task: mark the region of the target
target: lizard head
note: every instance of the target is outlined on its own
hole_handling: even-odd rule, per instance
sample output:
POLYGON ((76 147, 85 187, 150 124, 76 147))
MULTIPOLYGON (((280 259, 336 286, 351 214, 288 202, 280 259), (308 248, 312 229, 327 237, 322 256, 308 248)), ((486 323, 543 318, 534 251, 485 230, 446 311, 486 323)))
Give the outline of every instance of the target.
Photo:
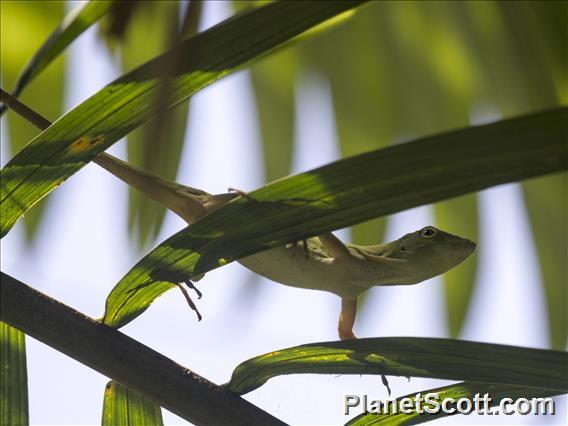
POLYGON ((444 232, 432 226, 427 226, 417 231, 405 235, 394 243, 389 257, 396 258, 409 261, 409 265, 412 265, 407 284, 412 284, 417 283, 444 273, 451 269, 463 261, 472 254, 476 247, 475 243, 467 239, 444 232))
POLYGON ((402 285, 415 284, 444 273, 456 266, 472 254, 476 246, 474 242, 442 231, 432 226, 427 226, 417 231, 405 235, 399 239, 386 244, 366 248, 359 246, 359 251, 365 256, 376 255, 386 260, 391 259, 395 273, 389 278, 389 284, 402 285))

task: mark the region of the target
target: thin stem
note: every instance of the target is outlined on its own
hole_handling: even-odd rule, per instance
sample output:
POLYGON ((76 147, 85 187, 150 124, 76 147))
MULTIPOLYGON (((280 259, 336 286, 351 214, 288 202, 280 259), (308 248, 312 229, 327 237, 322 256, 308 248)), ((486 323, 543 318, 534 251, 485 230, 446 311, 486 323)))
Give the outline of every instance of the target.
POLYGON ((195 424, 244 425, 284 425, 281 421, 235 394, 231 393, 129 337, 114 329, 106 326, 39 292, 6 274, 1 272, 0 289, 0 320, 132 389, 140 392, 153 399, 160 405, 195 424))
POLYGON ((13 110, 27 120, 42 130, 45 130, 51 123, 51 122, 22 103, 17 99, 11 95, 0 88, 0 101, 6 106, 13 110))

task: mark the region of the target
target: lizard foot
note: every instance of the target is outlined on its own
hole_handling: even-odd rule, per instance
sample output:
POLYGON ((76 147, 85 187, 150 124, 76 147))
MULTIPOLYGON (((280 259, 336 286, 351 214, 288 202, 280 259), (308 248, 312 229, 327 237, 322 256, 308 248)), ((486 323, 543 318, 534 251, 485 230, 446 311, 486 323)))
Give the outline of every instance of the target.
POLYGON ((391 395, 391 391, 388 380, 387 379, 386 375, 381 375, 382 384, 385 386, 388 392, 389 398, 391 395))
POLYGON ((357 339, 353 332, 353 327, 355 319, 357 306, 357 299, 351 300, 344 298, 341 299, 342 306, 338 326, 338 333, 341 340, 350 340, 357 339))
POLYGON ((352 330, 339 330, 339 336, 341 340, 353 340, 357 339, 352 330))
POLYGON ((230 187, 229 186, 228 191, 231 192, 236 193, 244 198, 251 199, 251 198, 248 192, 242 191, 242 190, 230 187))
POLYGON ((202 298, 202 294, 198 288, 196 288, 192 281, 188 279, 189 280, 184 281, 183 283, 189 288, 193 290, 194 290, 198 297, 198 299, 200 299, 202 298))
POLYGON ((303 239, 301 240, 303 244, 304 250, 305 259, 308 259, 309 257, 309 252, 308 243, 307 239, 303 239))
MULTIPOLYGON (((303 240, 299 240, 286 247, 293 247, 298 246, 301 242, 303 246, 305 259, 308 259, 309 257, 309 249, 307 239, 301 239, 303 240)), ((296 256, 296 252, 295 249, 292 255, 294 257, 296 256)))
POLYGON ((189 295, 187 291, 183 286, 183 285, 179 283, 177 284, 176 284, 183 294, 188 304, 193 311, 195 311, 199 322, 202 320, 202 316, 198 310, 196 306, 189 295))

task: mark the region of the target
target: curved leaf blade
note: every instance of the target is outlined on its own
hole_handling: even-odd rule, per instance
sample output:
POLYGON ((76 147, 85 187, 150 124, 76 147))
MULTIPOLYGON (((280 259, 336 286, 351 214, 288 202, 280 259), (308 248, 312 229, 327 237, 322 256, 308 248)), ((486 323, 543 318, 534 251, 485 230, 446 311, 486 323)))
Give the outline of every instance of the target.
MULTIPOLYGON (((447 398, 452 398, 457 401, 461 398, 466 398, 474 402, 477 394, 481 399, 487 393, 490 397, 487 406, 480 402, 480 406, 484 413, 486 408, 498 407, 502 399, 507 398, 515 399, 520 398, 544 398, 559 395, 564 392, 502 384, 467 382, 462 382, 443 387, 421 391, 422 396, 432 393, 438 396, 437 402, 447 398)), ((424 412, 427 405, 423 403, 420 414, 416 406, 412 406, 407 414, 401 411, 386 413, 364 413, 348 421, 345 426, 396 425, 411 425, 423 423, 452 415, 459 414, 459 412, 450 413, 440 410, 435 414, 424 412)), ((407 398, 413 401, 416 393, 397 398, 397 401, 407 398)))
POLYGON ((168 52, 121 77, 110 84, 62 117, 32 141, 10 161, 1 174, 0 235, 4 236, 28 209, 66 179, 123 136, 155 116, 153 105, 157 91, 164 78, 170 79, 170 91, 167 96, 167 107, 172 108, 202 88, 229 74, 249 61, 272 50, 318 24, 341 13, 361 5, 364 1, 340 2, 316 2, 275 2, 259 8, 251 9, 189 39, 182 42, 168 52), (183 57, 178 70, 172 75, 164 75, 164 64, 172 61, 176 57, 183 57))
POLYGON ((534 241, 540 264, 542 280, 547 306, 548 323, 550 346, 555 349, 562 349, 566 347, 568 332, 568 269, 565 262, 568 257, 568 244, 566 240, 568 233, 568 174, 564 173, 532 180, 523 184, 524 195, 532 227, 534 241))
POLYGON ((390 337, 386 338, 367 338, 354 340, 308 344, 276 351, 247 360, 236 367, 227 386, 230 391, 240 394, 249 392, 263 385, 272 377, 289 374, 372 374, 475 381, 533 387, 564 392, 568 392, 568 353, 557 351, 438 338, 408 338, 390 337))
POLYGON ((25 334, 3 322, 0 322, 0 424, 5 425, 24 425, 29 424, 28 407, 27 370, 25 343, 25 334))
POLYGON ((116 425, 129 426, 163 426, 163 421, 160 406, 140 393, 135 392, 115 381, 110 381, 105 388, 102 418, 101 424, 104 426, 112 426, 116 425))
POLYGON ((373 218, 500 184, 568 168, 568 147, 566 141, 568 108, 563 108, 451 132, 341 160, 313 170, 276 181, 231 202, 166 240, 140 261, 115 287, 108 296, 103 321, 109 326, 120 327, 142 313, 154 299, 177 283, 242 257, 273 247, 331 231, 373 218))
MULTIPOLYGON (((55 59, 80 35, 91 26, 97 22, 109 9, 114 1, 99 0, 95 1, 92 0, 87 3, 79 5, 68 14, 61 23, 46 40, 25 66, 19 76, 11 93, 15 97, 19 96, 23 89, 48 65, 55 59)), ((2 111, 6 108, 2 105, 2 111)))

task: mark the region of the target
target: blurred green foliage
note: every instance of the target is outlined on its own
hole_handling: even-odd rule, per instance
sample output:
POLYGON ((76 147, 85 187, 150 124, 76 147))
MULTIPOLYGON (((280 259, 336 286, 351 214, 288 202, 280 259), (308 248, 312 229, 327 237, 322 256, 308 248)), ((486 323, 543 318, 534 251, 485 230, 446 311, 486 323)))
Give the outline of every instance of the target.
MULTIPOLYGON (((13 88, 19 74, 31 57, 60 22, 64 15, 64 1, 0 1, 0 48, 1 56, 0 67, 2 88, 9 90, 13 88)), ((43 71, 26 89, 20 99, 25 103, 33 105, 34 109, 50 120, 56 120, 63 112, 64 68, 64 57, 60 56, 43 71)), ((13 112, 7 111, 7 127, 10 144, 8 154, 10 158, 24 147, 39 131, 13 112)), ((44 205, 51 203, 45 199, 25 216, 24 222, 27 240, 31 242, 40 222, 44 205)))

